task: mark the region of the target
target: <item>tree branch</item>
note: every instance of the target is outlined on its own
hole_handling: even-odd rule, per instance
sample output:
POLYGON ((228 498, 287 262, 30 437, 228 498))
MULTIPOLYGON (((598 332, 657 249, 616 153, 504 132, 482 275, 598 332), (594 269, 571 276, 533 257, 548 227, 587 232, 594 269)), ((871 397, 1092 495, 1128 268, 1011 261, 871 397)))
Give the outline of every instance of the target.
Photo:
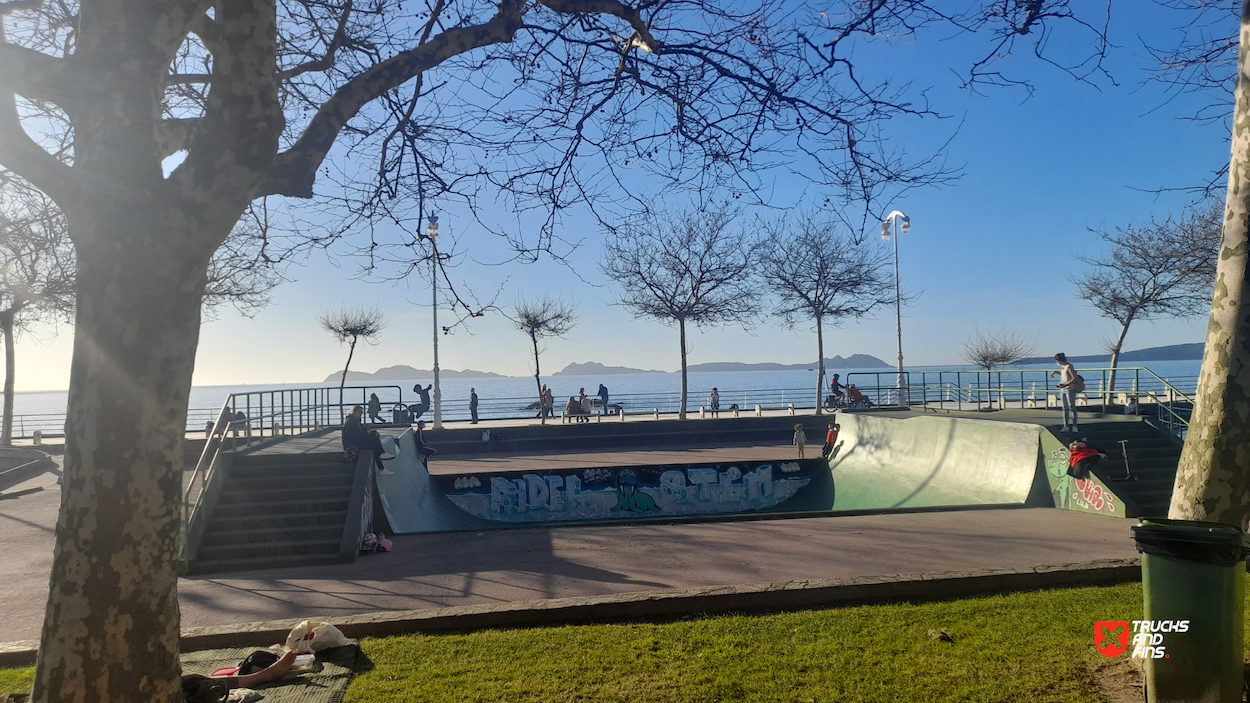
POLYGON ((334 35, 327 47, 323 56, 315 60, 305 62, 294 67, 280 72, 280 78, 285 81, 308 72, 318 72, 327 70, 335 66, 337 50, 344 44, 348 22, 352 12, 352 0, 345 0, 342 13, 334 35))
POLYGON ((256 196, 279 195, 306 198, 312 197, 316 171, 342 129, 366 104, 448 59, 481 47, 511 41, 520 24, 523 3, 519 0, 502 0, 497 14, 485 24, 450 29, 437 35, 427 43, 403 52, 377 64, 344 84, 321 107, 292 147, 278 156, 256 196))
POLYGON ((192 139, 201 126, 203 121, 200 117, 191 119, 172 119, 162 121, 158 127, 157 137, 162 159, 189 147, 192 139))
POLYGON ((650 53, 658 53, 663 44, 652 36, 650 29, 637 10, 614 0, 539 0, 542 5, 558 13, 565 14, 595 14, 615 16, 626 21, 633 28, 637 35, 637 40, 629 42, 631 46, 638 46, 650 53))
POLYGON ((76 93, 73 82, 69 78, 66 61, 29 48, 5 42, 0 29, 0 90, 10 91, 35 100, 46 100, 64 106, 76 93))

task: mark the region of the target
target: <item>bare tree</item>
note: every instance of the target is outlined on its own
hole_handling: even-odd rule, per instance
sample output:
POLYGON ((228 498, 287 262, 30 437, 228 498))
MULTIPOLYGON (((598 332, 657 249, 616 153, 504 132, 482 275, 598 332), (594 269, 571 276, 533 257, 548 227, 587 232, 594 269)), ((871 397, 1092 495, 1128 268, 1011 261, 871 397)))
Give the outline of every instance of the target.
MULTIPOLYGON (((886 140, 881 126, 895 117, 931 115, 931 108, 888 81, 870 82, 854 69, 853 46, 859 39, 910 35, 929 23, 964 24, 935 0, 847 1, 825 13, 797 11, 780 0, 767 0, 741 9, 706 0, 631 3, 619 0, 381 0, 363 5, 348 0, 126 2, 23 0, 0 3, 0 165, 26 178, 61 206, 78 256, 77 303, 62 509, 33 699, 174 701, 178 696, 177 614, 178 474, 208 265, 244 211, 270 196, 349 206, 350 214, 296 236, 292 245, 320 244, 355 228, 365 252, 376 251, 372 221, 426 216, 431 199, 456 200, 473 209, 481 198, 498 199, 541 219, 534 238, 514 238, 520 258, 552 249, 561 210, 585 202, 602 221, 646 204, 630 184, 755 196, 775 165, 792 167, 839 198, 877 198, 883 184, 919 185, 944 179, 927 161, 907 159, 886 140), (152 653, 141 664, 126 652, 152 653)), ((1012 3, 1011 13, 986 0, 974 4, 972 28, 1010 37, 1042 51, 1051 24, 1071 21, 1070 0, 1012 3)))
POLYGON ((687 323, 699 327, 734 322, 747 323, 758 310, 756 293, 750 283, 750 261, 745 240, 739 233, 728 230, 737 213, 722 206, 670 215, 649 215, 635 219, 610 233, 607 238, 601 270, 621 287, 616 303, 633 312, 636 318, 646 317, 678 326, 680 338, 681 382, 679 417, 685 420, 687 399, 687 323))
POLYGON ((536 385, 540 396, 542 389, 539 360, 541 340, 551 337, 561 337, 572 329, 578 322, 575 305, 570 301, 553 298, 548 293, 529 298, 522 297, 515 302, 512 324, 532 341, 536 385))
POLYGON ((1081 257, 1093 270, 1069 278, 1077 288, 1077 296, 1091 304, 1102 316, 1120 323, 1119 334, 1106 345, 1111 355, 1108 392, 1115 391, 1116 371, 1125 338, 1133 321, 1173 317, 1192 317, 1208 311, 1222 233, 1223 203, 1209 201, 1177 218, 1168 218, 1095 233, 1110 249, 1101 257, 1081 257))
POLYGON ((3 418, 0 430, 0 445, 10 446, 12 442, 16 362, 15 333, 32 324, 58 318, 65 320, 72 319, 74 282, 73 248, 66 233, 63 220, 54 203, 38 191, 15 179, 0 185, 0 324, 5 350, 5 371, 3 393, 3 418))
MULTIPOLYGON (((1017 330, 1001 330, 983 334, 976 328, 973 337, 963 342, 963 358, 969 363, 992 372, 993 368, 1014 363, 1029 356, 1035 348, 1035 341, 1026 337, 1017 330)), ((993 394, 990 393, 990 403, 993 404, 993 394)))
POLYGON ((342 397, 346 378, 358 341, 362 340, 372 345, 387 325, 384 314, 376 307, 350 306, 343 307, 324 311, 317 318, 321 327, 332 335, 341 344, 346 342, 349 346, 349 354, 340 380, 340 401, 342 397))
POLYGON ((839 233, 837 224, 831 220, 815 220, 809 217, 801 217, 795 231, 782 221, 773 227, 759 249, 758 273, 770 293, 775 297, 774 312, 791 328, 808 321, 814 322, 817 341, 818 370, 816 385, 816 413, 822 413, 823 379, 825 375, 824 328, 826 324, 838 325, 849 319, 859 319, 871 314, 878 306, 892 304, 894 299, 888 259, 885 251, 869 243, 856 244, 851 236, 839 233))

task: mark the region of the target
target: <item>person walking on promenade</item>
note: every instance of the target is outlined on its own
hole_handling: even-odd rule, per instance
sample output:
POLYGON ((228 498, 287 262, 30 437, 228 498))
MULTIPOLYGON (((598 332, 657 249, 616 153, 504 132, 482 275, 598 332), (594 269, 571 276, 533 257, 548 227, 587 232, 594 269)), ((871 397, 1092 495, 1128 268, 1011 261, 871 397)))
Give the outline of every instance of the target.
POLYGON ((471 391, 469 404, 469 408, 471 416, 471 424, 478 424, 478 397, 475 391, 475 388, 471 388, 471 391))
POLYGON ((798 458, 804 458, 804 450, 806 439, 802 424, 797 424, 793 426, 795 431, 793 439, 793 443, 798 449, 798 458))
POLYGON ((1052 377, 1058 375, 1060 379, 1058 385, 1063 413, 1063 426, 1060 431, 1075 433, 1079 432, 1076 406, 1076 394, 1084 390, 1083 379, 1076 372, 1072 364, 1068 362, 1065 353, 1057 353, 1053 359, 1060 365, 1060 370, 1051 373, 1052 377))
POLYGON ((718 389, 714 387, 708 399, 709 410, 712 417, 718 417, 719 411, 719 396, 718 389))
POLYGON ((824 446, 822 450, 822 456, 827 459, 831 458, 834 453, 840 429, 840 425, 835 422, 829 422, 827 434, 825 440, 824 446))
POLYGON ((553 395, 548 387, 545 384, 541 386, 539 398, 539 412, 538 416, 544 425, 548 417, 553 416, 553 408, 554 400, 553 395))
POLYGON ((362 406, 358 405, 353 407, 346 420, 341 431, 341 439, 343 448, 354 447, 361 451, 372 451, 375 465, 379 476, 389 476, 394 474, 385 468, 382 462, 396 458, 384 452, 378 432, 367 430, 362 425, 364 410, 362 406))
POLYGON ((603 383, 599 384, 598 395, 601 401, 601 414, 606 415, 608 414, 608 410, 609 392, 607 387, 603 383))
POLYGON ((380 414, 382 407, 379 399, 376 393, 371 393, 368 403, 368 415, 370 422, 381 423, 383 421, 380 414))

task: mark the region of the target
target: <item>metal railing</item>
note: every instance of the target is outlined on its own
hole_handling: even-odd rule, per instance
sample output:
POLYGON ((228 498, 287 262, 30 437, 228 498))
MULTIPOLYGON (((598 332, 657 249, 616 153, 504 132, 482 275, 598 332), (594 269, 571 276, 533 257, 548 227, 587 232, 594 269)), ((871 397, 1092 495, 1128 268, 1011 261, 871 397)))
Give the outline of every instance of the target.
MULTIPOLYGON (((853 385, 875 405, 896 405, 901 391, 911 405, 947 407, 959 410, 987 407, 1049 408, 1060 407, 1059 390, 1051 369, 1017 369, 993 371, 918 371, 904 373, 904 388, 898 388, 897 372, 854 372, 847 375, 847 386, 853 385)), ((1117 383, 1115 388, 1110 387, 1110 368, 1078 368, 1077 372, 1085 379, 1086 389, 1077 396, 1083 405, 1096 398, 1105 408, 1114 403, 1136 406, 1136 414, 1141 414, 1143 405, 1153 405, 1159 421, 1183 439, 1187 432, 1189 413, 1193 406, 1192 397, 1165 378, 1144 367, 1122 367, 1116 369, 1117 383)), ((1181 377, 1186 388, 1196 388, 1197 377, 1181 377)))
POLYGON ((324 427, 341 425, 350 406, 367 405, 370 394, 377 393, 382 404, 403 402, 402 388, 393 385, 334 388, 321 387, 254 391, 230 394, 205 429, 207 435, 204 448, 185 486, 182 504, 182 530, 180 538, 179 558, 184 561, 188 558, 189 536, 209 517, 205 514, 204 497, 217 471, 223 452, 263 439, 301 434, 324 427))

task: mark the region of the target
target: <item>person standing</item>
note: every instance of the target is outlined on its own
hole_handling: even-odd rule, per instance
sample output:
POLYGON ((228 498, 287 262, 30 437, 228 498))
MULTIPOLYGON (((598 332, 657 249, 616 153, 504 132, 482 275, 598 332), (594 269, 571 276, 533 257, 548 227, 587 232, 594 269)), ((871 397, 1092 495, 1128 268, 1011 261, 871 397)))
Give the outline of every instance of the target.
POLYGON ((478 424, 478 397, 475 391, 475 388, 471 388, 471 391, 469 403, 469 408, 471 416, 471 424, 478 424))
POLYGON ((382 407, 379 399, 376 393, 371 393, 367 406, 368 417, 371 423, 381 423, 382 421, 380 414, 382 407))
POLYGON ((1060 376, 1058 385, 1063 413, 1063 423, 1062 432, 1079 432, 1076 405, 1076 397, 1077 393, 1084 390, 1083 383, 1073 366, 1067 359, 1065 353, 1057 353, 1054 358, 1060 367, 1059 371, 1052 372, 1051 376, 1060 376))
POLYGON ((802 424, 797 424, 793 426, 795 431, 793 439, 793 443, 798 449, 798 458, 804 458, 804 450, 806 439, 802 424))
POLYGON ((608 413, 609 392, 607 387, 601 383, 598 390, 598 395, 601 401, 601 414, 606 416, 608 413))
POLYGON ((713 417, 718 417, 719 411, 719 396, 718 389, 714 387, 708 399, 708 403, 710 412, 713 417))
POLYGON ((589 422, 590 406, 584 387, 579 389, 578 405, 580 412, 578 419, 579 422, 589 422))

